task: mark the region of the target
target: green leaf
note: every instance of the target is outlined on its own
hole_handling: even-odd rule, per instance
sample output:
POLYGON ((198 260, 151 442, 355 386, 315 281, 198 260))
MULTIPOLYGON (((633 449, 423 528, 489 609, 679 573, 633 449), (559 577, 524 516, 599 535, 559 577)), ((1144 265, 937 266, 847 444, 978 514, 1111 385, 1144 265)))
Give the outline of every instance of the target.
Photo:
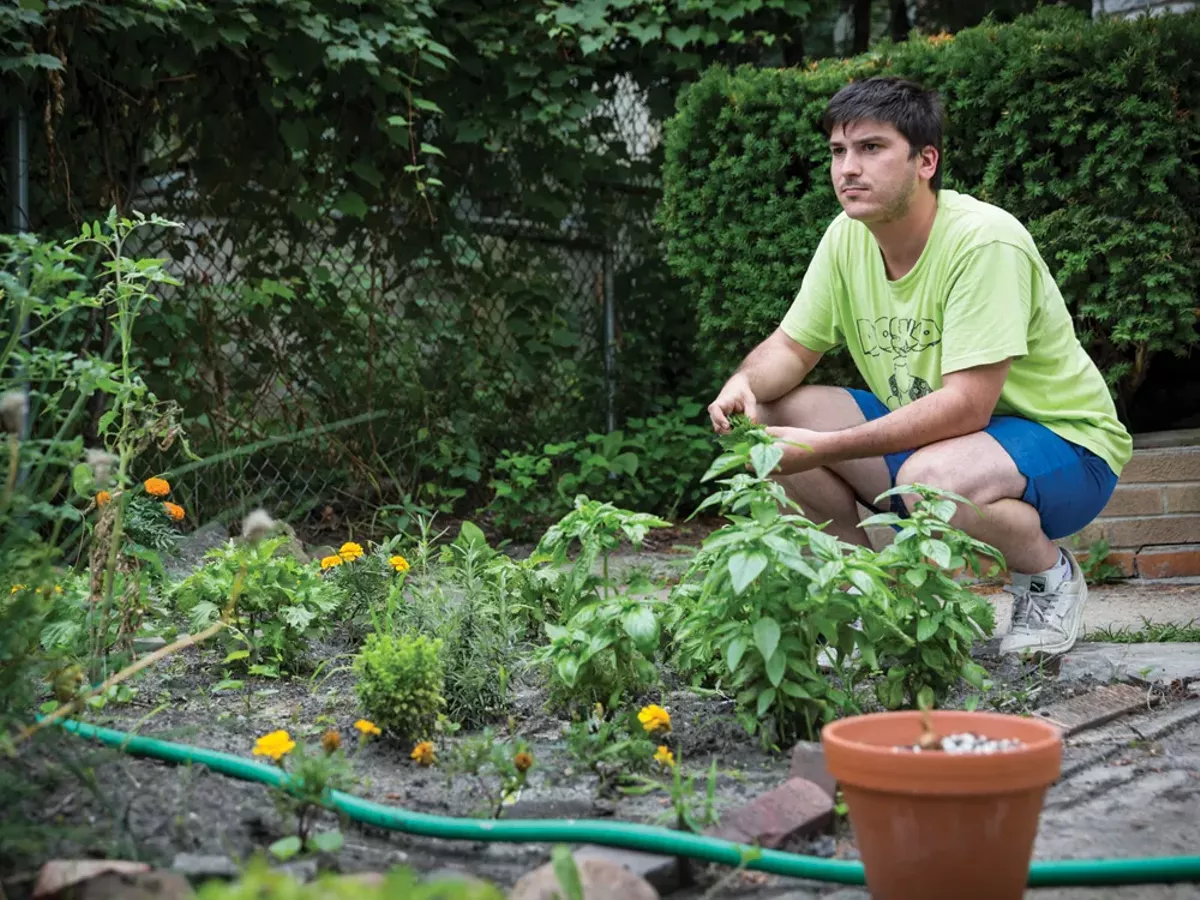
POLYGON ((559 887, 564 893, 563 900, 585 900, 581 881, 571 848, 567 845, 559 844, 552 849, 551 857, 553 870, 559 887))
POLYGON ((942 541, 936 539, 928 538, 921 541, 920 548, 922 553, 936 562, 938 566, 944 569, 949 568, 950 563, 952 556, 952 552, 948 545, 942 541))
POLYGON ((335 205, 336 209, 346 215, 353 216, 361 219, 366 216, 369 208, 365 200, 359 193, 352 191, 348 191, 340 196, 335 205))
POLYGON ((760 553, 744 553, 740 552, 733 555, 728 562, 728 568, 732 581, 735 593, 740 595, 766 567, 768 563, 766 556, 760 553))
POLYGON ((728 667, 731 673, 735 671, 749 645, 748 639, 742 635, 733 639, 726 649, 725 654, 728 667))
POLYGON ((281 839, 270 845, 269 851, 280 860, 286 861, 299 853, 302 847, 300 837, 296 835, 291 836, 281 839))
POLYGON ((919 691, 917 697, 917 707, 920 709, 932 709, 934 704, 935 699, 933 690, 929 685, 925 685, 919 691))
POLYGON ((423 98, 413 98, 413 105, 419 109, 431 112, 435 112, 441 114, 443 113, 442 109, 434 102, 423 98))
POLYGON ((573 655, 569 655, 559 658, 556 664, 556 671, 560 678, 567 687, 574 687, 578 673, 579 667, 579 660, 573 655))
POLYGON ((420 151, 424 153, 432 155, 445 156, 445 154, 442 150, 435 146, 425 142, 420 143, 420 151))
POLYGON ((779 686, 783 693, 794 698, 801 699, 809 699, 811 695, 801 685, 789 680, 783 680, 779 686))
POLYGON ((759 694, 757 700, 757 715, 761 718, 775 701, 776 697, 776 688, 769 688, 759 694))
POLYGON ((929 572, 924 566, 908 569, 904 573, 904 578, 915 587, 919 588, 926 582, 929 572))
POLYGON ((287 146, 295 151, 302 151, 307 150, 309 143, 309 136, 307 127, 304 121, 291 120, 280 123, 280 132, 287 146))
POLYGON ((781 629, 777 622, 771 617, 763 617, 756 622, 753 628, 753 633, 755 644, 765 662, 769 661, 773 656, 777 648, 781 634, 781 629))
POLYGON ((777 649, 770 657, 766 664, 766 672, 768 679, 772 685, 778 687, 782 681, 786 670, 787 658, 786 654, 781 650, 777 649))
POLYGON ((917 640, 923 642, 929 640, 937 633, 939 625, 938 621, 932 616, 918 619, 917 636, 917 640))
POLYGON ((227 664, 231 662, 248 658, 250 655, 250 651, 242 649, 230 652, 225 658, 223 662, 227 664))
POLYGON ((659 631, 657 621, 652 610, 646 607, 642 607, 628 612, 623 616, 622 625, 626 633, 641 647, 652 647, 657 644, 659 631))
POLYGON ((322 832, 312 836, 311 843, 314 848, 322 852, 333 853, 341 849, 344 844, 344 835, 339 831, 335 830, 333 831, 322 832))
POLYGON ((774 444, 755 444, 750 451, 751 460, 758 478, 765 478, 773 472, 783 457, 784 453, 782 447, 774 444))

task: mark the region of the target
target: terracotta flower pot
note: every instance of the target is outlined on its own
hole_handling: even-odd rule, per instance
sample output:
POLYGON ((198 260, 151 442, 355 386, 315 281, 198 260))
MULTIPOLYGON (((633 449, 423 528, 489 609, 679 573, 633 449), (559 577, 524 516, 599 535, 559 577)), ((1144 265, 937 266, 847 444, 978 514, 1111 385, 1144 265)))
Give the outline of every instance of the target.
POLYGON ((1023 897, 1045 792, 1061 773, 1062 741, 1058 728, 1039 720, 982 712, 933 711, 929 716, 937 736, 971 733, 994 740, 1016 739, 1020 747, 987 754, 894 750, 918 744, 923 730, 919 711, 853 716, 827 725, 821 733, 827 768, 842 790, 863 863, 868 890, 874 900, 1019 900, 1023 897))

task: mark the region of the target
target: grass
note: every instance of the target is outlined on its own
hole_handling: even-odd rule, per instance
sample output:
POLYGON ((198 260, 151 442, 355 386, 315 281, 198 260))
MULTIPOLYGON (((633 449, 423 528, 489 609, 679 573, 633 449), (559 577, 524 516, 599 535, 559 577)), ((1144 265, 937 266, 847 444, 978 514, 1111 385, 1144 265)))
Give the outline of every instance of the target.
POLYGON ((1108 628, 1100 628, 1087 632, 1084 639, 1088 641, 1096 641, 1131 644, 1135 643, 1200 642, 1200 624, 1194 619, 1184 624, 1166 623, 1154 623, 1143 616, 1141 628, 1132 631, 1128 625, 1118 629, 1108 628))

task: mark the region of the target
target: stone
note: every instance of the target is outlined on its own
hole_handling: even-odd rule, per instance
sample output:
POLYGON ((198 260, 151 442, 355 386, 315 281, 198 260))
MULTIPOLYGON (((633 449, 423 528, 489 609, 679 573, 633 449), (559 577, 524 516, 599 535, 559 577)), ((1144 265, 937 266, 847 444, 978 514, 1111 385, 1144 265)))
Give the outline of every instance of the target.
POLYGON ((871 900, 870 894, 864 890, 853 888, 847 888, 836 891, 834 894, 825 895, 821 900, 871 900))
POLYGON ((811 782, 821 788, 833 799, 836 795, 836 781, 827 769, 822 745, 818 742, 802 741, 796 744, 792 751, 789 773, 789 778, 800 778, 811 782))
POLYGON ((439 868, 428 873, 421 878, 424 883, 431 884, 441 882, 476 887, 485 887, 486 882, 466 872, 450 868, 439 868))
POLYGON ((1097 642, 1079 644, 1062 657, 1058 681, 1078 680, 1087 677, 1103 683, 1133 679, 1153 683, 1187 682, 1200 679, 1200 644, 1187 642, 1130 644, 1097 642))
POLYGON ((833 820, 834 806, 832 797, 822 788, 810 781, 800 778, 789 778, 784 784, 731 811, 722 812, 719 824, 706 830, 706 834, 733 842, 775 849, 796 838, 811 836, 825 829, 833 820))
POLYGON ((167 642, 162 636, 144 636, 133 639, 133 648, 136 653, 141 654, 148 654, 161 649, 166 646, 167 642))
POLYGON ((587 860, 599 860, 615 864, 646 881, 660 894, 669 894, 681 886, 681 875, 677 858, 617 847, 602 845, 584 845, 573 853, 577 862, 587 860))
POLYGON ((195 896, 192 886, 181 874, 163 870, 150 870, 148 866, 145 871, 107 869, 49 893, 35 893, 34 897, 60 898, 74 900, 182 900, 195 896))
POLYGON ((109 872, 135 874, 149 872, 151 868, 149 864, 139 861, 95 859, 55 859, 47 862, 41 867, 32 892, 34 898, 54 896, 67 888, 109 872))
POLYGON ((1147 708, 1150 702, 1146 690, 1127 684, 1114 684, 1101 687, 1036 710, 1034 714, 1059 727, 1068 736, 1102 725, 1128 713, 1147 708))
MULTIPOLYGON (((658 900, 660 894, 647 881, 615 862, 600 858, 581 858, 575 853, 575 858, 581 884, 583 900, 658 900)), ((509 900, 561 900, 564 893, 551 862, 522 876, 509 894, 509 900)))
POLYGON ((320 868, 318 860, 311 858, 291 860, 279 866, 279 871, 283 872, 299 883, 308 883, 313 881, 317 878, 320 868))
POLYGON ((209 855, 181 852, 174 857, 170 869, 193 881, 198 881, 217 878, 233 880, 239 877, 240 871, 238 866, 230 857, 216 854, 209 855))
POLYGON ((595 816, 593 801, 590 797, 568 798, 547 797, 549 798, 522 798, 505 810, 504 817, 508 819, 585 819, 595 816))

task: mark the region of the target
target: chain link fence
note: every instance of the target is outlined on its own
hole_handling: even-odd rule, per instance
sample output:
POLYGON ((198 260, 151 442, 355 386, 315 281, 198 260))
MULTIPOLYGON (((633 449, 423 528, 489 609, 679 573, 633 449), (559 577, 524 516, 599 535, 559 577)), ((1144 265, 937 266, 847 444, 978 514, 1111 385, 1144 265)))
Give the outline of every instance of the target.
MULTIPOLYGON (((142 317, 137 335, 143 374, 157 395, 182 405, 188 443, 142 457, 136 477, 167 473, 194 523, 221 519, 233 527, 243 513, 261 504, 315 540, 324 531, 388 529, 405 513, 475 509, 487 502, 493 463, 503 452, 617 427, 625 414, 641 414, 647 397, 670 392, 672 374, 663 367, 663 348, 688 336, 660 334, 672 306, 653 219, 658 193, 653 180, 635 176, 574 198, 569 213, 553 224, 524 215, 520 187, 482 197, 464 191, 435 229, 423 226, 418 250, 398 256, 395 231, 381 234, 328 204, 303 228, 217 213, 191 179, 202 159, 188 166, 145 181, 128 209, 171 219, 179 228, 146 230, 128 255, 165 258, 181 286, 162 290, 161 303, 142 317)), ((625 158, 645 163, 657 144, 658 128, 629 84, 608 109, 625 158)), ((402 235, 417 224, 398 220, 390 225, 402 235)))

